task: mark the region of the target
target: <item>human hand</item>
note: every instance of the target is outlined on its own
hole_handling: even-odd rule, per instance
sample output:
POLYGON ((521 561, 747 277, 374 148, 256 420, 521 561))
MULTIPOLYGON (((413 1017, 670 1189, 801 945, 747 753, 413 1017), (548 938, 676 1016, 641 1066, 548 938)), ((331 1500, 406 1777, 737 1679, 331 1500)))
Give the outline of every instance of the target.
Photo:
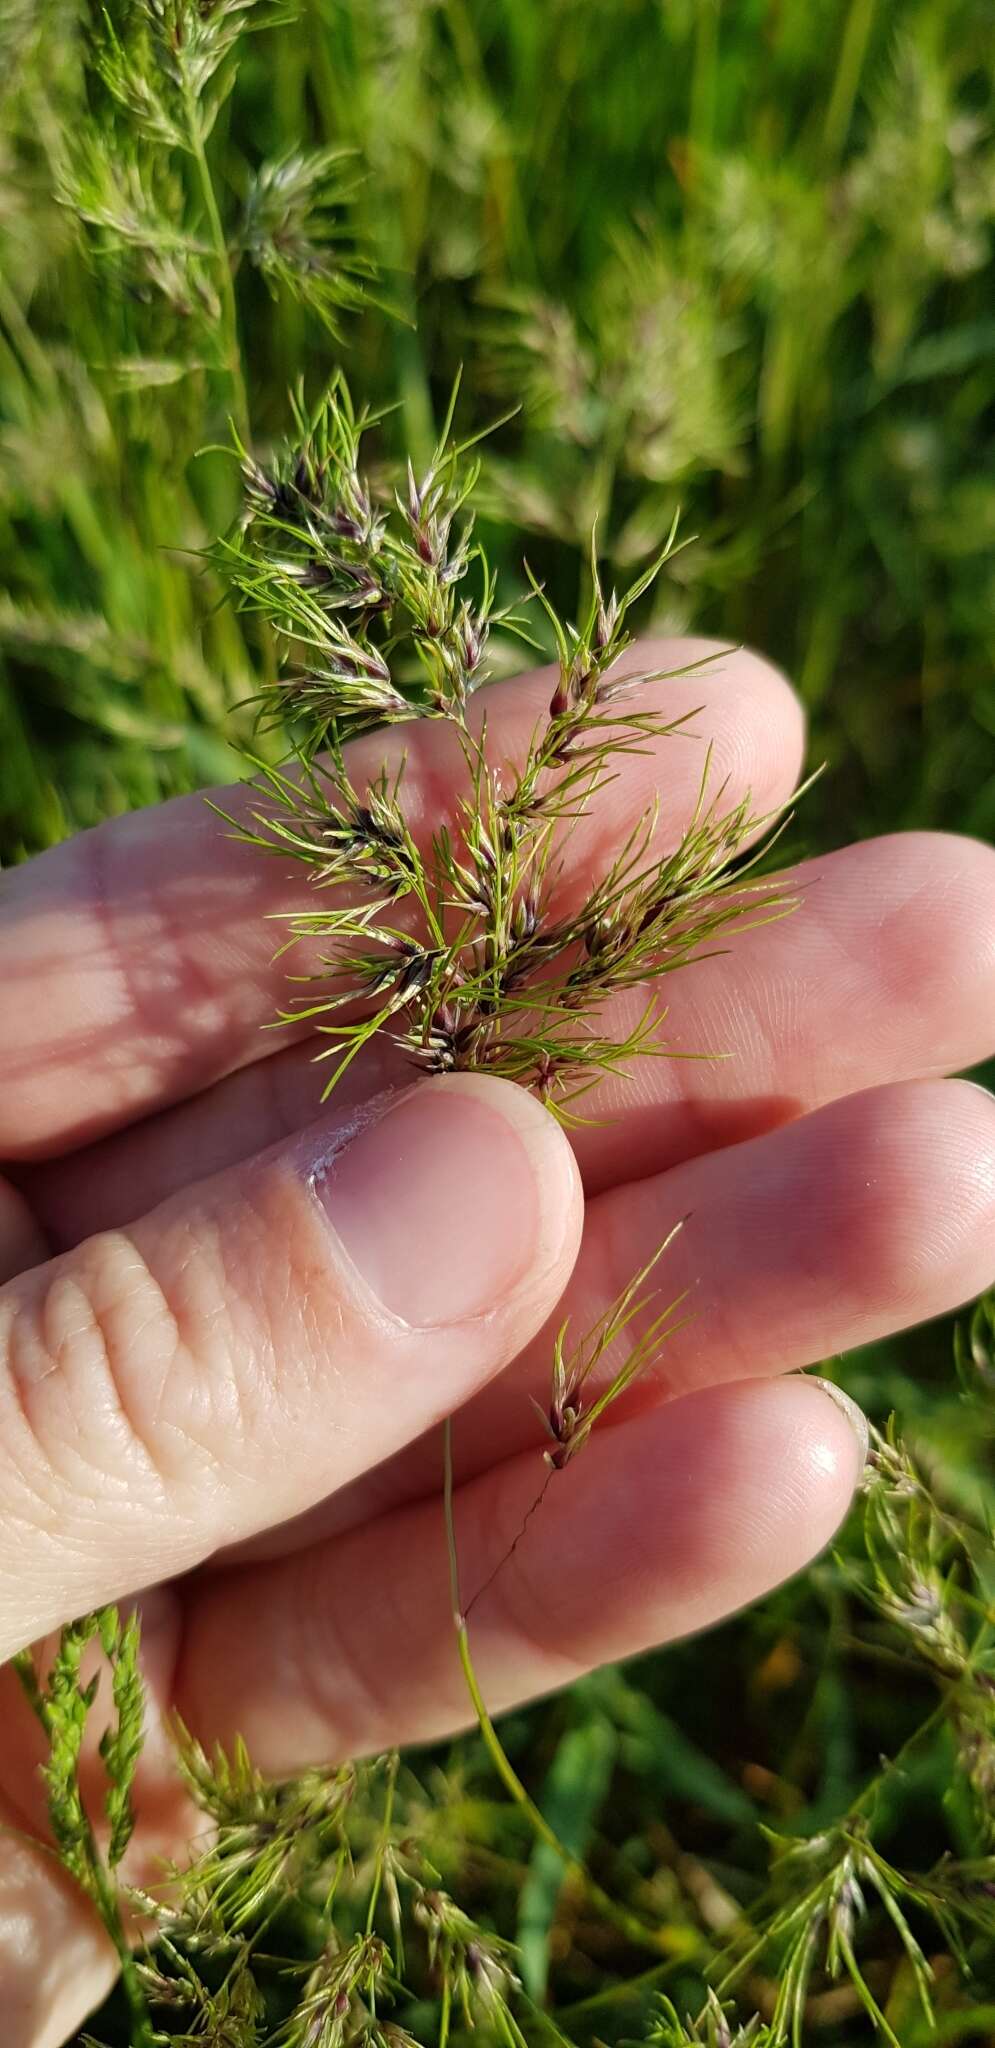
MULTIPOLYGON (((242 1735, 266 1771, 436 1736, 467 1718, 452 1632, 440 1497, 439 1421, 459 1408, 457 1517, 464 1588, 481 1586, 507 1550, 542 1479, 530 1396, 548 1389, 551 1319, 587 1329, 682 1215, 691 1218, 657 1271, 666 1299, 688 1288, 693 1318, 548 1492, 538 1521, 473 1611, 474 1656, 489 1703, 497 1710, 600 1662, 709 1624, 796 1570, 824 1545, 845 1511, 862 1462, 858 1436, 840 1407, 792 1370, 956 1305, 994 1277, 995 1108, 982 1091, 938 1078, 995 1050, 995 864, 982 845, 924 834, 873 842, 810 862, 794 877, 804 906, 674 980, 664 1038, 679 1053, 727 1052, 724 1061, 647 1060, 589 1098, 602 1123, 567 1140, 542 1107, 507 1084, 471 1076, 418 1083, 388 1046, 373 1044, 321 1110, 312 1044, 264 1035, 284 985, 267 918, 293 900, 293 878, 229 842, 199 797, 109 824, 5 877, 0 905, 0 1156, 10 1162, 0 1212, 0 1654, 6 1656, 96 1603, 141 1593, 151 1721, 142 1769, 136 1868, 181 1849, 189 1816, 172 1783, 165 1718, 174 1706, 203 1741, 242 1735)), ((658 781, 676 831, 690 810, 709 737, 732 803, 750 786, 760 811, 787 798, 801 764, 802 718, 786 683, 755 657, 737 653, 696 676, 645 687, 675 714, 704 705, 693 731, 633 760, 569 848, 577 872, 597 862, 658 781)), ((9 2048, 46 2048, 65 2039, 114 1975, 104 1937, 46 1857, 13 1833, 0 1842, 0 1981, 9 2048)), ((9 1670, 3 1677, 0 1813, 17 1829, 44 1833, 33 1726, 9 1670)), ((453 802, 445 735, 421 725, 408 734, 408 793, 428 825, 453 802)), ((550 683, 531 677, 489 693, 491 744, 509 753, 523 742, 550 683)), ((402 744, 362 741, 350 757, 355 780, 402 744)), ((685 665, 705 644, 669 643, 650 652, 652 667, 685 665)), ((640 1007, 636 996, 611 1007, 620 1036, 640 1007)))

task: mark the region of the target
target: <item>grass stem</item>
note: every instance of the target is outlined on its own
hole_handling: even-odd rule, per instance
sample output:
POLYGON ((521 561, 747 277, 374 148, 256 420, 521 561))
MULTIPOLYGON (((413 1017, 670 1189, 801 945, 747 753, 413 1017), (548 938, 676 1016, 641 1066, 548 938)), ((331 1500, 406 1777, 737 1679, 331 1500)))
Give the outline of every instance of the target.
POLYGON ((190 91, 185 94, 188 134, 211 243, 216 261, 221 307, 225 369, 230 382, 232 415, 239 437, 247 448, 251 442, 251 425, 239 334, 237 308, 231 260, 211 171, 207 156, 198 109, 190 91))
POLYGON ((471 1655, 467 1625, 461 1603, 455 1523, 452 1436, 452 1421, 448 1417, 444 1426, 444 1504, 453 1616, 461 1667, 484 1743, 494 1766, 507 1791, 526 1816, 537 1837, 557 1854, 572 1877, 581 1883, 591 1903, 633 1945, 667 1955, 671 1948, 663 1931, 653 1928, 612 1898, 593 1877, 584 1863, 563 1844, 517 1775, 499 1739, 482 1694, 471 1655))

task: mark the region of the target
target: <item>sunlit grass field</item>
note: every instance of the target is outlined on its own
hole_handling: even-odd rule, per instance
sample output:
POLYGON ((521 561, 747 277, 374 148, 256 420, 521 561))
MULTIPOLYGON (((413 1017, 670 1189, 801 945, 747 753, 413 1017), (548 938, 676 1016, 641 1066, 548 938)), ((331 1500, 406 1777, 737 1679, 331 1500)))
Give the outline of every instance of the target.
MULTIPOLYGON (((644 624, 754 644, 793 676, 811 718, 811 764, 827 764, 791 829, 792 853, 915 825, 995 835, 995 14, 979 0, 315 0, 236 11, 204 157, 142 123, 106 51, 100 69, 87 36, 101 13, 73 0, 8 0, 0 10, 0 854, 16 862, 101 816, 235 775, 266 650, 253 620, 235 614, 203 556, 238 509, 230 425, 262 451, 288 429, 293 391, 313 397, 340 362, 358 400, 390 408, 376 433, 379 464, 426 457, 461 365, 460 432, 499 422, 484 444, 479 521, 506 594, 524 589, 523 557, 568 615, 585 592, 593 524, 608 573, 625 580, 661 545, 677 513, 685 541, 646 602, 644 624)), ((767 1829, 809 1840, 834 1828, 936 1703, 935 1672, 864 1606, 852 1579, 870 1571, 857 1514, 842 1551, 719 1632, 593 1679, 504 1726, 507 1750, 567 1840, 672 1930, 670 1960, 648 1974, 534 1845, 472 1740, 420 1766, 438 1861, 483 1921, 524 1944, 525 1985, 571 2041, 686 2040, 658 2003, 696 2015, 741 1925, 769 1920, 767 1829)), ((982 1386, 991 1332, 979 1323, 974 1350, 940 1325, 832 1365, 882 1428, 891 1412, 942 1501, 983 1513, 995 1505, 982 1386)), ((995 1918, 968 1914, 959 1934, 917 1898, 905 1907, 932 1972, 933 2020, 926 2019, 908 1947, 876 1896, 860 1920, 861 1969, 894 2040, 907 2044, 995 2039, 995 1918)), ((989 1855, 993 1842, 950 1728, 939 1727, 887 1776, 874 1807, 873 1841, 892 1866, 918 1872, 989 1855)), ((812 1978, 801 2039, 835 2048, 874 2039, 877 2024, 845 1970, 812 1978)), ((729 2038, 756 2013, 771 2026, 779 1968, 776 1942, 737 1977, 729 2038)), ((119 0, 112 14, 124 48, 143 10, 119 0)), ((111 2010, 95 2037, 127 2039, 111 2010)), ((555 2039, 538 2017, 526 2038, 555 2039)))

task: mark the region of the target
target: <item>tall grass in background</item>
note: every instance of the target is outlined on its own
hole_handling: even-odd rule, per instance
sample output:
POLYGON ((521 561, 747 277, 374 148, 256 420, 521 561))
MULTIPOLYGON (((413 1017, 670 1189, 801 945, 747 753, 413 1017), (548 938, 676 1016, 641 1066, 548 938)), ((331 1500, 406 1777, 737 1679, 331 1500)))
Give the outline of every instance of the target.
MULTIPOLYGON (((242 36, 235 80, 207 144, 221 222, 213 222, 178 147, 150 141, 154 203, 89 152, 75 0, 9 0, 0 23, 0 518, 6 594, 1 615, 4 851, 15 857, 108 810, 223 774, 225 709, 251 685, 253 655, 192 558, 235 502, 231 465, 196 455, 240 405, 223 372, 236 328, 255 437, 263 443, 287 424, 287 391, 302 375, 313 389, 340 357, 364 400, 400 402, 386 446, 426 457, 458 363, 465 364, 463 419, 481 425, 510 401, 524 408, 493 444, 488 465, 489 545, 507 586, 521 580, 522 535, 558 602, 575 604, 594 518, 622 568, 661 544, 677 507, 697 541, 680 556, 657 598, 660 620, 754 642, 793 673, 815 720, 815 750, 831 761, 821 820, 836 835, 914 821, 991 832, 995 819, 992 401, 995 390, 991 13, 985 0, 926 0, 920 5, 697 0, 452 0, 304 0, 292 19, 242 36), (307 267, 332 234, 350 287, 367 261, 380 273, 371 304, 350 313, 307 267), (217 228, 234 248, 233 304, 217 247, 217 228)), ((128 160, 128 109, 118 106, 117 170, 128 160)))
MULTIPOLYGON (((241 0, 200 8, 205 73, 180 113, 161 119, 143 84, 141 8, 115 0, 119 44, 77 0, 5 0, 0 23, 0 852, 15 861, 99 817, 239 772, 231 744, 270 656, 257 622, 230 609, 204 557, 238 506, 228 422, 262 452, 287 429, 292 388, 313 399, 339 361, 363 402, 394 407, 379 428, 379 460, 427 459, 459 364, 463 433, 519 408, 483 446, 481 526, 506 599, 523 587, 522 552, 567 615, 587 597, 591 523, 620 581, 662 546, 677 510, 692 541, 665 567, 643 623, 751 642, 784 665, 800 687, 827 772, 800 823, 814 848, 912 823, 995 834, 995 118, 989 0, 729 0, 300 0, 291 11, 241 0)), ((842 1971, 803 1996, 805 2042, 865 2042, 873 2025, 838 1943, 859 1937, 868 1993, 901 2044, 988 2037, 995 2025, 992 1706, 933 1652, 936 1611, 953 1615, 977 1671, 988 1652, 962 1583, 985 1605, 991 1559, 943 1516, 991 1514, 991 1325, 984 1311, 959 1344, 966 1399, 953 1379, 947 1328, 875 1346, 847 1363, 846 1382, 880 1422, 898 1409, 908 1451, 880 1450, 869 1549, 856 1521, 839 1563, 828 1561, 707 1639, 591 1680, 504 1726, 506 1747, 568 1843, 670 1930, 670 1961, 644 1978, 495 1794, 476 1742, 439 1758, 449 1801, 421 1814, 433 1854, 487 1923, 522 1939, 526 1984, 575 2041, 690 2038, 653 1998, 699 2013, 717 1950, 728 1948, 741 2008, 786 2041, 792 1900, 808 1901, 842 1971), (924 2019, 919 1941, 927 1954, 936 2019, 924 2019), (760 1824, 801 1845, 769 1855, 760 1824), (880 1753, 901 1759, 869 1796, 880 1753), (929 1722, 939 1683, 949 1716, 929 1722)), ((726 2040, 714 2011, 699 2038, 726 2040)))

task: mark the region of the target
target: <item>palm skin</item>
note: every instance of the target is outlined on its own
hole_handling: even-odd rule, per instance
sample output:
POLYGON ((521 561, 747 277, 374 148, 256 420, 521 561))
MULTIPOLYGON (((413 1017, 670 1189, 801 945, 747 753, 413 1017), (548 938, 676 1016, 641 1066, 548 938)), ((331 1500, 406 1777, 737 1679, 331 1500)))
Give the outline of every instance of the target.
MULTIPOLYGON (((838 1526, 860 1472, 859 1426, 797 1369, 960 1304, 995 1275, 995 1108, 983 1090, 945 1078, 995 1051, 995 855, 970 840, 911 834, 825 855, 791 877, 801 909, 674 978, 664 1036, 671 1050, 726 1058, 649 1061, 595 1092, 594 1123, 567 1140, 542 1108, 504 1083, 469 1076, 416 1083, 390 1048, 371 1047, 323 1110, 307 1038, 290 1045, 262 1033, 282 990, 268 917, 291 901, 293 878, 228 842, 199 798, 105 826, 7 876, 2 889, 0 1287, 0 1654, 9 1655, 97 1602, 141 1594, 150 1713, 133 1868, 181 1851, 190 1818, 173 1785, 164 1717, 173 1706, 204 1741, 244 1734, 258 1766, 273 1771, 442 1734, 467 1718, 448 1609, 438 1423, 456 1409, 457 1514, 464 1585, 482 1586, 507 1549, 542 1478, 532 1396, 548 1393, 551 1330, 567 1315, 587 1329, 682 1216, 659 1283, 694 1313, 546 1496, 540 1519, 473 1610, 474 1661, 495 1710, 564 1682, 578 1671, 711 1623, 803 1566, 838 1526)), ((13 1831, 0 1846, 0 1974, 9 2048, 55 2048, 105 1991, 115 1967, 100 1930, 26 1834, 43 1833, 33 1726, 6 1671, 0 1805, 13 1831)), ((700 708, 692 733, 632 762, 570 848, 578 867, 600 860, 658 782, 665 832, 681 830, 712 740, 716 775, 763 810, 785 801, 801 767, 802 716, 787 683, 756 656, 737 654, 660 685, 670 714, 700 708)), ((534 675, 489 692, 490 744, 514 753, 550 684, 534 675)), ((409 742, 409 782, 428 821, 452 801, 449 765, 420 727, 409 742)), ((652 669, 684 667, 705 645, 673 641, 635 652, 652 669)), ((376 771, 384 744, 359 743, 354 775, 376 771)), ((636 996, 610 1013, 619 1034, 640 1006, 636 996)))

